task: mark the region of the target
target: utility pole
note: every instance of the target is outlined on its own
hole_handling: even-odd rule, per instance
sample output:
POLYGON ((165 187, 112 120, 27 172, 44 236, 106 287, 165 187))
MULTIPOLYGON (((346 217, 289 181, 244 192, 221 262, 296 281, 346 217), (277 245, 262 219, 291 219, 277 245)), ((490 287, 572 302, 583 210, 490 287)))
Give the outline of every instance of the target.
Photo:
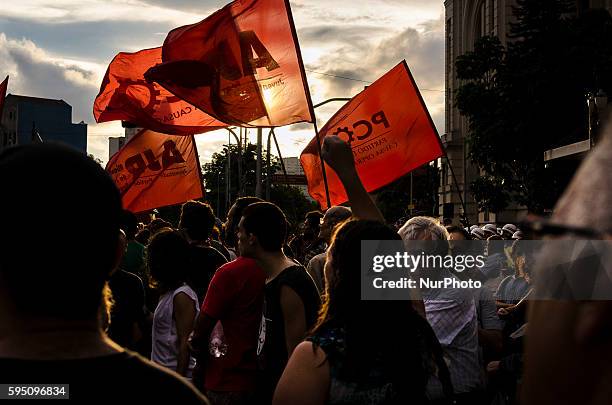
POLYGON ((262 151, 262 133, 263 129, 261 127, 257 127, 257 132, 256 167, 256 185, 255 196, 262 199, 261 169, 262 151))

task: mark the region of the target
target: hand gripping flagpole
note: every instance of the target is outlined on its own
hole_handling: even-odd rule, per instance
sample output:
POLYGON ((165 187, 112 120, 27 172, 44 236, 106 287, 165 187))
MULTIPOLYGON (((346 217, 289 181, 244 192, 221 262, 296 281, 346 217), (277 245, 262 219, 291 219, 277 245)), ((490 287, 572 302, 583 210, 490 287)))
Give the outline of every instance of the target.
POLYGON ((297 53, 297 56, 301 73, 304 89, 307 97, 307 101, 311 118, 313 122, 319 155, 322 174, 325 189, 327 206, 331 208, 331 203, 324 161, 322 155, 322 147, 318 129, 316 117, 310 94, 300 48, 289 2, 289 0, 285 0, 285 6, 289 20, 290 27, 297 53))

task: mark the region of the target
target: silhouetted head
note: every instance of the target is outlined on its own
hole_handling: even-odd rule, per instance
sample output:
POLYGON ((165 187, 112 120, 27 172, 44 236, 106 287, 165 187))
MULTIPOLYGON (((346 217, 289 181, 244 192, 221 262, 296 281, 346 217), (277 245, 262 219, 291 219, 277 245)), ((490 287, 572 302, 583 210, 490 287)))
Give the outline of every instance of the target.
POLYGON ((183 229, 191 240, 196 241, 201 241, 210 239, 216 218, 209 204, 193 200, 187 202, 182 205, 179 224, 179 228, 183 229))
POLYGON ((265 202, 258 202, 248 206, 244 209, 238 230, 238 248, 242 256, 252 257, 256 257, 259 252, 279 252, 281 251, 287 235, 287 221, 285 216, 281 209, 273 203, 265 202))
POLYGON ((122 211, 120 194, 109 175, 94 161, 78 151, 58 144, 44 143, 8 148, 0 153, 0 210, 3 226, 6 232, 0 257, 0 299, 8 299, 18 316, 27 316, 35 318, 96 319, 101 302, 103 286, 123 254, 118 244, 122 211))

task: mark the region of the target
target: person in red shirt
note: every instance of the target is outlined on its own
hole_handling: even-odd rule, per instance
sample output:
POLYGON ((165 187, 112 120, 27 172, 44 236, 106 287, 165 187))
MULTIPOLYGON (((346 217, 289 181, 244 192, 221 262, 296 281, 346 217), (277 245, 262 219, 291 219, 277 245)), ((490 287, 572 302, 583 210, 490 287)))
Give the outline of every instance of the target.
POLYGON ((194 375, 194 383, 207 394, 214 404, 248 404, 254 402, 257 373, 257 348, 264 303, 265 275, 254 259, 240 257, 235 260, 220 267, 212 278, 201 309, 191 340, 192 349, 196 354, 200 375, 194 375))

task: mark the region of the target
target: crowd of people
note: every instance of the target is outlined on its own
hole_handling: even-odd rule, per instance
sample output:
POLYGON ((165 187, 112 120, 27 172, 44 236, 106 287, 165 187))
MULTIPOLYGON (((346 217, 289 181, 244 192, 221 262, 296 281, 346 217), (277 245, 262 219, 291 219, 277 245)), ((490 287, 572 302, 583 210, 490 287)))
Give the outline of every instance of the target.
POLYGON ((7 237, 0 259, 0 383, 70 383, 70 398, 85 403, 135 401, 139 403, 282 404, 512 404, 518 402, 523 376, 528 297, 533 293, 533 258, 520 229, 514 224, 461 227, 422 216, 410 218, 399 227, 389 226, 359 180, 350 147, 336 136, 324 141, 323 157, 340 177, 349 198, 349 204, 307 214, 300 234, 290 235, 286 217, 278 206, 254 197, 237 198, 223 222, 216 218, 207 202, 190 201, 183 204, 177 225, 158 218, 145 225, 132 213, 122 210, 120 195, 108 175, 92 160, 57 144, 39 144, 12 148, 0 153, 0 189, 9 191, 0 201, 7 237), (484 265, 461 273, 449 268, 437 268, 436 277, 470 278, 481 281, 480 288, 423 288, 405 300, 363 300, 361 294, 361 242, 367 240, 398 240, 408 249, 414 241, 437 241, 438 254, 466 254, 464 240, 482 241, 469 247, 485 257, 484 265))

